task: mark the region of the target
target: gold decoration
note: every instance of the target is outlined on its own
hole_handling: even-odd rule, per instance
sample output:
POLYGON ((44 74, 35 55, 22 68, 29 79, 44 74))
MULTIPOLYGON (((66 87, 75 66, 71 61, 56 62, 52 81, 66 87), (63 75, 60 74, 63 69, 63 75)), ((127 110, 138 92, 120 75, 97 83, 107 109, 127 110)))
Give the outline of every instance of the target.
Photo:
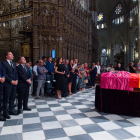
POLYGON ((31 55, 31 48, 29 43, 24 43, 21 47, 21 53, 20 51, 21 56, 28 57, 32 56, 31 55))

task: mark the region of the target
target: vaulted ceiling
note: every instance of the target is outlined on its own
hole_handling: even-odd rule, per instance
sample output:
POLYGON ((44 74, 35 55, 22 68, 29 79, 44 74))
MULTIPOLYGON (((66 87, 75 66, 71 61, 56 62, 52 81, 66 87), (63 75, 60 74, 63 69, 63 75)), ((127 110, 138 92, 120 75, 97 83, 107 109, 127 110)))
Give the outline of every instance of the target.
POLYGON ((100 11, 104 13, 104 15, 109 16, 111 14, 115 13, 115 9, 118 4, 121 4, 123 8, 122 11, 125 12, 127 11, 125 10, 127 10, 129 5, 131 1, 132 0, 98 0, 98 11, 100 11))

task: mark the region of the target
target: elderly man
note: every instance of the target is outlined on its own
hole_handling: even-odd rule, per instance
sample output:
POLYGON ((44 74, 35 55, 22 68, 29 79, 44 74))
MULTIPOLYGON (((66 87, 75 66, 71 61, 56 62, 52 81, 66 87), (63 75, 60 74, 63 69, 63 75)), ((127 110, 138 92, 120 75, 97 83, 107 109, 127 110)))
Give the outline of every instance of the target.
POLYGON ((40 94, 40 90, 41 88, 42 97, 44 97, 44 90, 46 78, 46 74, 48 71, 47 70, 43 65, 43 60, 40 60, 39 62, 40 64, 37 68, 38 76, 37 81, 38 79, 38 83, 37 92, 36 99, 40 99, 39 92, 40 94))
POLYGON ((125 69, 122 68, 120 63, 118 63, 118 66, 114 69, 117 71, 123 71, 125 69))
POLYGON ((21 57, 20 60, 20 64, 17 68, 18 74, 19 83, 18 84, 18 112, 19 114, 22 113, 22 101, 23 103, 23 110, 30 111, 32 110, 29 108, 28 107, 28 101, 29 93, 29 89, 31 82, 32 75, 31 74, 29 68, 25 65, 26 63, 26 59, 23 57, 21 57))

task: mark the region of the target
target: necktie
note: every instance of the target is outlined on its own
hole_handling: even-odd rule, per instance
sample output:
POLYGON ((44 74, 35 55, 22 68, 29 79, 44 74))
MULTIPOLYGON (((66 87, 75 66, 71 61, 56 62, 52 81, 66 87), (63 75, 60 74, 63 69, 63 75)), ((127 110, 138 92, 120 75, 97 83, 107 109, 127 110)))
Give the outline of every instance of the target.
POLYGON ((24 68, 27 73, 27 69, 25 65, 24 64, 24 68))
POLYGON ((13 70, 14 68, 12 61, 10 61, 10 63, 13 70))

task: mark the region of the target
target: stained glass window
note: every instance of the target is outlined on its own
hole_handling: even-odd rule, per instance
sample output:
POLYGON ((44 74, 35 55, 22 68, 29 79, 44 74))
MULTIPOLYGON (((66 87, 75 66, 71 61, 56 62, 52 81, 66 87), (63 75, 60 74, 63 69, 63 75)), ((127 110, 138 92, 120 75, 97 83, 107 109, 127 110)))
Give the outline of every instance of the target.
POLYGON ((100 13, 97 17, 97 21, 99 21, 103 20, 103 13, 100 13))
POLYGON ((117 4, 116 11, 115 9, 116 14, 120 14, 120 13, 122 9, 122 7, 120 3, 118 6, 117 4))

